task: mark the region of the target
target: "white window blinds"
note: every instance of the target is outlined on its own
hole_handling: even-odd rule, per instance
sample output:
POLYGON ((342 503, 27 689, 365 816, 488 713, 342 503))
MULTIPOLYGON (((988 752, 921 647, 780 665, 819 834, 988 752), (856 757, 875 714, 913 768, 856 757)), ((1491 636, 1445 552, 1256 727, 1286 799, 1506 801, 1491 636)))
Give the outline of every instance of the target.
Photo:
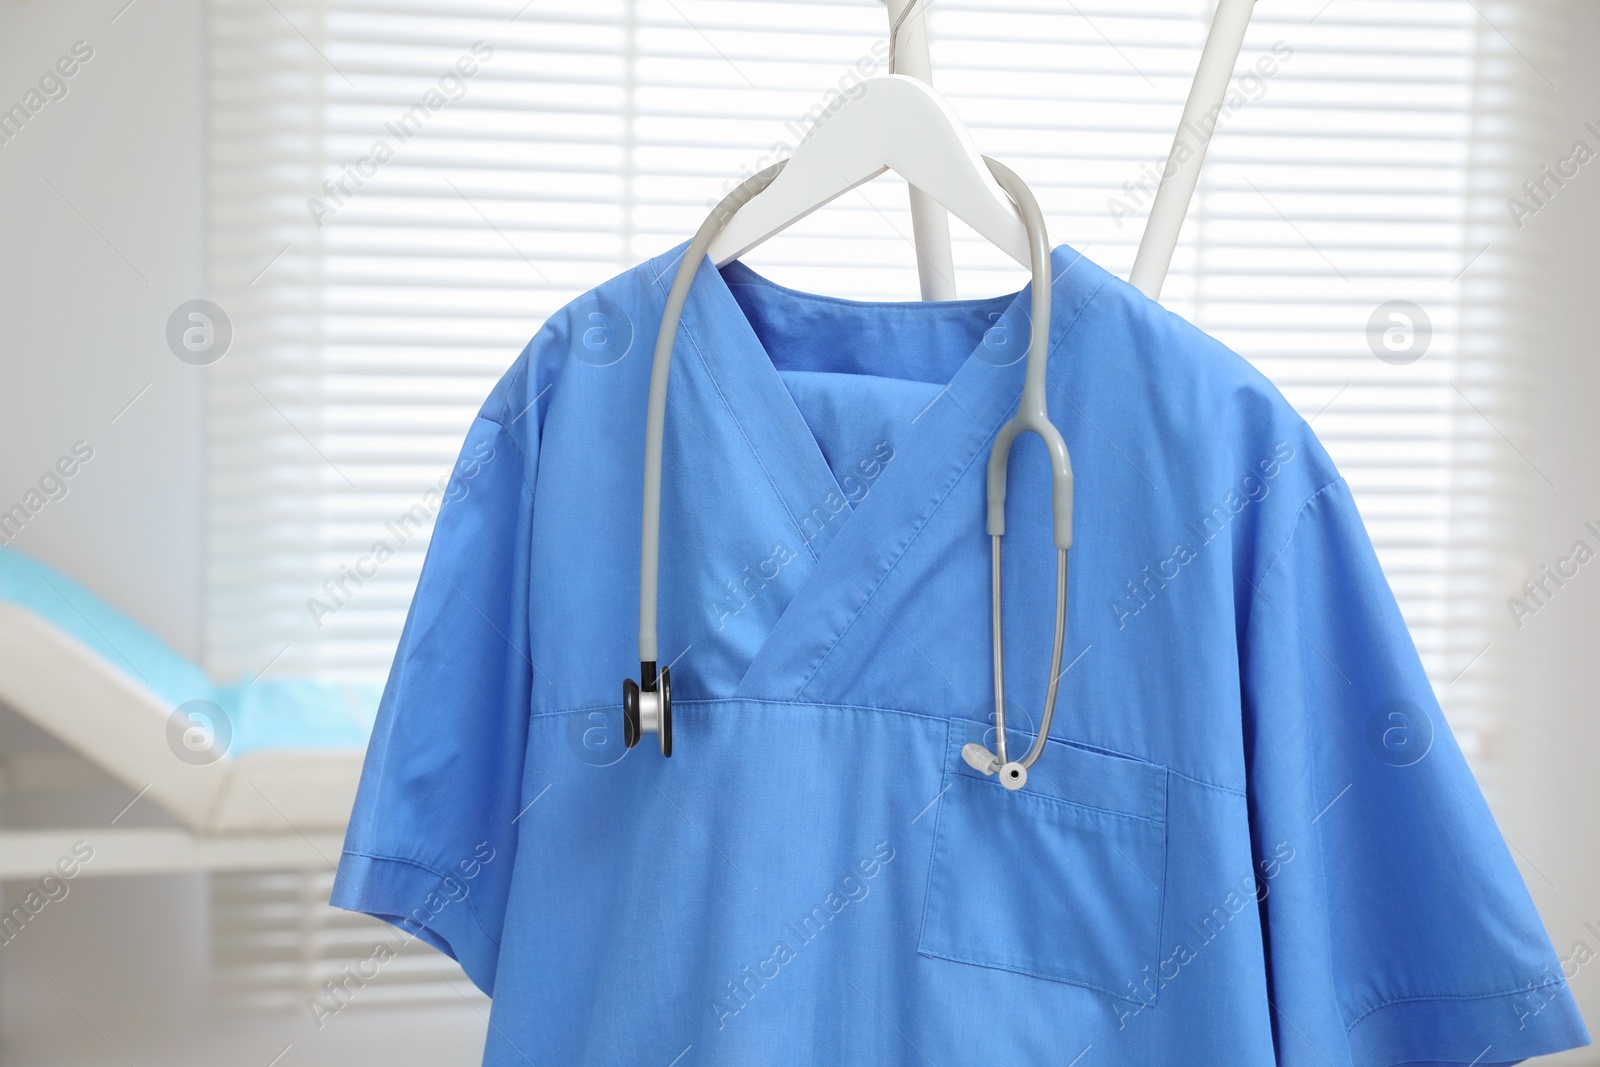
MULTIPOLYGON (((234 349, 212 368, 208 657, 215 673, 313 673, 348 679, 382 678, 417 576, 438 485, 480 400, 549 312, 603 279, 688 237, 722 189, 794 144, 821 107, 862 73, 884 73, 886 11, 872 0, 506 0, 212 0, 212 294, 233 320, 234 349), (396 552, 386 563, 360 564, 379 541, 396 552)), ((1522 160, 1566 142, 1538 124, 1557 0, 1277 0, 1259 5, 1165 295, 1167 304, 1254 361, 1311 420, 1351 482, 1435 685, 1481 773, 1491 764, 1495 710, 1504 706, 1511 648, 1499 635, 1520 486, 1539 476, 1519 451, 1535 257, 1504 207, 1525 177, 1522 160)), ((1125 277, 1210 18, 1204 0, 1129 0, 1109 3, 926 1, 936 85, 952 99, 984 151, 1010 162, 1038 193, 1053 235, 1125 277)), ((871 298, 916 294, 904 186, 885 178, 849 195, 750 256, 751 264, 788 285, 871 298)), ((966 296, 1016 289, 1021 272, 957 224, 958 285, 966 296)))

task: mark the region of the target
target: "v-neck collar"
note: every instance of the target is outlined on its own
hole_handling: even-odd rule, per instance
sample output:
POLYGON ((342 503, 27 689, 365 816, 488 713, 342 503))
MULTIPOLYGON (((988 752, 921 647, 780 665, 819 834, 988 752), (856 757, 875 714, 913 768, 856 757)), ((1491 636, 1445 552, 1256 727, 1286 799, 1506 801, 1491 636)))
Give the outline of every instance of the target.
MULTIPOLYGON (((985 457, 999 426, 1013 413, 1023 379, 1025 359, 997 359, 982 337, 938 396, 912 420, 916 425, 900 439, 869 495, 851 508, 811 430, 724 276, 707 261, 699 267, 680 326, 689 344, 680 346, 675 358, 697 358, 713 382, 794 529, 815 562, 748 667, 734 695, 797 700, 844 633, 966 470, 985 457), (843 502, 845 508, 821 536, 805 536, 804 517, 831 500, 843 502)), ((1081 255, 1062 245, 1052 253, 1052 352, 1099 285, 1072 273, 1081 255)), ((1009 297, 1002 318, 1025 323, 1032 285, 1009 297)), ((755 275, 760 282, 797 300, 834 300, 782 288, 755 275)), ((958 303, 999 306, 997 297, 958 303)), ((982 515, 974 515, 974 527, 981 530, 982 515)), ((869 310, 874 304, 844 301, 869 310)))
MULTIPOLYGON (((733 290, 734 285, 750 285, 795 303, 840 307, 849 312, 915 313, 926 310, 937 314, 955 309, 1003 309, 1000 317, 1015 322, 1031 289, 1017 293, 928 304, 920 301, 860 301, 799 291, 771 281, 737 260, 719 271, 704 264, 692 291, 690 305, 700 302, 702 314, 725 328, 719 334, 733 344, 696 344, 758 460, 766 471, 811 555, 819 560, 831 542, 854 518, 859 506, 841 486, 814 433, 784 381, 776 359, 767 348, 733 290), (806 523, 820 505, 839 508, 839 518, 822 526, 806 523)), ((1015 359, 1008 351, 1003 359, 985 360, 984 340, 981 336, 928 407, 936 407, 948 397, 956 402, 976 385, 1005 387, 1003 376, 972 374, 973 365, 992 370, 1015 359)), ((919 424, 925 421, 925 411, 913 419, 919 424)))
MULTIPOLYGON (((779 373, 721 272, 706 261, 698 272, 685 308, 682 327, 745 439, 795 530, 804 530, 804 516, 834 498, 851 507, 816 440, 779 373)), ((819 536, 800 539, 817 560, 843 524, 827 523, 819 536)))

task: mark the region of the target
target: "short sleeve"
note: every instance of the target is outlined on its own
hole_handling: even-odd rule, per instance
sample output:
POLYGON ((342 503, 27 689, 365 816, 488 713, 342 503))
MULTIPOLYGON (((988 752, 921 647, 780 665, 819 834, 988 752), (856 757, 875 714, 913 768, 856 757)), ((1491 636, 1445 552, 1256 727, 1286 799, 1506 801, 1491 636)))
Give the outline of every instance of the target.
POLYGON ((1267 946, 1266 989, 1284 1066, 1503 1065, 1589 1043, 1562 970, 1513 860, 1437 703, 1347 487, 1340 479, 1307 500, 1284 545, 1266 559, 1241 623, 1241 665, 1252 846, 1264 877, 1261 909, 1267 946))
POLYGON ((442 496, 429 549, 377 716, 332 895, 332 904, 386 920, 455 957, 477 987, 492 992, 515 855, 533 671, 529 655, 527 549, 532 511, 528 456, 499 423, 480 416, 474 423, 442 496))

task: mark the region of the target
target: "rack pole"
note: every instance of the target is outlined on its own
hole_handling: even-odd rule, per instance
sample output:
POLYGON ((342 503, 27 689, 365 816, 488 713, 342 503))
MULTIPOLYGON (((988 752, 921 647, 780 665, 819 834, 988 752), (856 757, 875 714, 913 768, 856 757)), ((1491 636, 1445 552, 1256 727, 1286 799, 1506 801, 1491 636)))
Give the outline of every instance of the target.
MULTIPOLYGON (((914 241, 917 257, 921 296, 926 301, 952 300, 957 298, 948 214, 942 206, 913 186, 909 191, 914 241)), ((926 23, 926 8, 916 0, 886 0, 891 35, 896 22, 900 22, 899 33, 893 43, 893 66, 891 72, 907 75, 931 84, 931 66, 926 23), (902 14, 911 7, 911 14, 900 23, 902 14)))
POLYGON ((1151 299, 1158 298, 1171 264, 1181 228, 1196 187, 1218 114, 1238 59, 1256 0, 1218 0, 1217 7, 1164 172, 1128 281, 1151 299), (1191 150, 1186 156, 1179 153, 1184 148, 1191 150))

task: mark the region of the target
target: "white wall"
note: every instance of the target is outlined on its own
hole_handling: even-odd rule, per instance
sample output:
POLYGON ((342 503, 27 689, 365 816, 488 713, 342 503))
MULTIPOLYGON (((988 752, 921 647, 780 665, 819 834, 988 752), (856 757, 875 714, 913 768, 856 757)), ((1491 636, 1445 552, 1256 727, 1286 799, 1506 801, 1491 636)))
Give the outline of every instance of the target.
POLYGON ((94 447, 94 458, 68 482, 69 495, 44 507, 12 542, 85 583, 193 659, 199 659, 202 504, 202 370, 178 361, 165 344, 165 322, 177 304, 200 295, 203 278, 204 200, 202 20, 200 0, 120 0, 0 1, 0 109, 14 104, 79 40, 94 53, 66 83, 69 95, 46 104, 9 143, 0 144, 0 484, 0 512, 21 501, 45 471, 79 439, 94 447))
MULTIPOLYGON (((1521 629, 1528 673, 1523 706, 1513 709, 1509 728, 1520 733, 1522 801, 1518 825, 1503 825, 1508 838, 1525 856, 1523 872, 1559 953, 1566 957, 1580 940, 1600 954, 1600 922, 1600 662, 1600 563, 1590 563, 1521 629)), ((1547 242, 1553 253, 1553 315, 1540 373, 1534 457, 1555 488, 1530 472, 1530 481, 1540 489, 1528 557, 1536 566, 1565 556, 1580 536, 1595 546, 1598 538, 1582 529, 1586 521, 1600 528, 1600 293, 1600 163, 1589 163, 1528 225, 1524 235, 1547 242)), ((1548 160, 1566 153, 1578 138, 1600 149, 1600 138, 1583 128, 1588 121, 1600 128, 1600 72, 1592 58, 1600 39, 1600 4, 1580 0, 1570 5, 1569 60, 1559 76, 1563 139, 1549 146, 1548 160)), ((1592 1032, 1600 1040, 1600 961, 1581 966, 1571 983, 1592 1032)), ((1600 1053, 1592 1048, 1563 1062, 1600 1064, 1600 1053)))
MULTIPOLYGON (((204 487, 204 370, 179 361, 166 346, 166 322, 178 304, 202 295, 205 243, 203 2, 194 0, 0 0, 0 109, 10 108, 78 40, 94 48, 61 99, 48 102, 0 151, 0 513, 19 501, 78 439, 93 445, 94 458, 69 480, 65 498, 47 503, 12 542, 91 587, 193 661, 201 661, 204 487)), ((486 1024, 475 1004, 351 1012, 318 1031, 304 1012, 249 1019, 213 1017, 209 1009, 207 892, 203 876, 82 879, 0 952, 0 1062, 10 1067, 144 1063, 197 1067, 218 1063, 333 1065, 368 1062, 468 1065, 480 1062, 486 1024)), ((134 795, 117 786, 9 798, 3 815, 10 826, 104 826, 134 795)), ((52 742, 0 708, 0 755, 52 742)), ((162 819, 145 803, 132 808, 119 827, 162 819)), ((13 902, 26 886, 5 885, 13 902)))
MULTIPOLYGON (((189 656, 198 658, 202 498, 202 378, 167 351, 164 321, 175 304, 198 295, 203 277, 203 86, 201 0, 143 0, 122 12, 123 0, 28 3, 0 0, 0 108, 10 108, 80 40, 94 52, 66 82, 67 95, 49 102, 0 148, 0 486, 0 512, 24 500, 44 472, 81 439, 94 449, 93 458, 67 482, 67 496, 44 505, 11 542, 85 583, 189 656)), ((51 1035, 52 1059, 76 1044, 68 1006, 46 979, 98 1016, 119 985, 161 986, 192 1002, 196 979, 173 985, 174 970, 204 971, 206 944, 192 914, 205 895, 203 879, 179 878, 108 881, 67 897, 57 914, 0 953, 4 999, 0 1058, 17 1063, 24 1048, 51 1035), (109 954, 146 964, 144 977, 107 964, 109 954), (142 919, 111 936, 117 919, 138 912, 142 919)), ((103 825, 128 799, 119 788, 107 794, 50 794, 6 804, 10 825, 39 825, 78 815, 85 825, 103 825)), ((0 723, 0 745, 7 751, 45 743, 13 720, 0 723)))

